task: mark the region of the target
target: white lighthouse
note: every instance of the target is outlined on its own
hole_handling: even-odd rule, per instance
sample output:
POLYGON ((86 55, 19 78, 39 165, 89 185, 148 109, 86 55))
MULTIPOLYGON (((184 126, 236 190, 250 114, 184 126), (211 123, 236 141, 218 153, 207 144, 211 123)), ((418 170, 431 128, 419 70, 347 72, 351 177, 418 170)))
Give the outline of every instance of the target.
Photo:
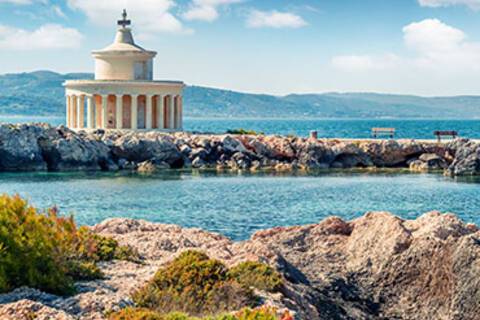
POLYGON ((124 9, 122 20, 118 21, 119 27, 113 43, 104 49, 92 52, 95 62, 95 80, 78 80, 66 81, 64 85, 66 89, 66 123, 70 128, 79 129, 93 129, 166 130, 173 131, 182 129, 183 123, 183 111, 182 94, 184 83, 177 81, 153 81, 153 65, 156 52, 143 49, 135 43, 127 18, 127 14, 124 9))

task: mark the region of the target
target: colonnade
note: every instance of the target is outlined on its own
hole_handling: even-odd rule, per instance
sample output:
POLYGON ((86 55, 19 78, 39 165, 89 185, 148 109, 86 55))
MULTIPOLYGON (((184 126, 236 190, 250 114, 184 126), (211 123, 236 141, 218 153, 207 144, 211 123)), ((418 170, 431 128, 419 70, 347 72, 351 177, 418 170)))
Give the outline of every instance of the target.
POLYGON ((66 96, 66 103, 67 107, 66 118, 67 126, 71 128, 101 129, 154 129, 181 130, 183 125, 183 103, 181 95, 136 95, 132 94, 126 95, 107 95, 71 94, 66 96))

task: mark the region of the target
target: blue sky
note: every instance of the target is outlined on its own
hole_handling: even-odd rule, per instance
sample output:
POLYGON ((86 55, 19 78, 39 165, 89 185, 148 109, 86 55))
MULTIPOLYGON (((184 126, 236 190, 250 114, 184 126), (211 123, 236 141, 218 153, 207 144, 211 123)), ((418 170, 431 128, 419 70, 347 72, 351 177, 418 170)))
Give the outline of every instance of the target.
POLYGON ((202 85, 249 92, 278 94, 339 91, 374 92, 431 95, 480 94, 480 0, 250 0, 0 0, 0 73, 29 71, 45 69, 61 72, 93 72, 93 62, 89 51, 104 47, 112 41, 121 9, 126 6, 130 14, 137 43, 146 48, 158 51, 155 67, 156 78, 183 80, 189 84, 202 85))

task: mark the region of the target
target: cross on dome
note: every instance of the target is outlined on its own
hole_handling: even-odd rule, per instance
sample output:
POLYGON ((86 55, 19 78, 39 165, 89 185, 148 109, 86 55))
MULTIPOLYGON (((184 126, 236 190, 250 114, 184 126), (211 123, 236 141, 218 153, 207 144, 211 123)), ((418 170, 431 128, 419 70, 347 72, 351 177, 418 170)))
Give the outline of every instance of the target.
POLYGON ((124 9, 122 15, 123 19, 122 20, 118 20, 117 24, 122 27, 125 28, 130 25, 131 25, 131 20, 127 20, 127 13, 126 9, 124 9))

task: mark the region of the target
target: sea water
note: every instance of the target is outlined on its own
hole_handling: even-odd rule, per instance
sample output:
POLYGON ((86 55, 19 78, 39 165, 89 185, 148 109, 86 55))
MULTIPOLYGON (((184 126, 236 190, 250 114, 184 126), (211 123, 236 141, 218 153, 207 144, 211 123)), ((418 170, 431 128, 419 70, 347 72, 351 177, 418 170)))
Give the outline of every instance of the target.
MULTIPOLYGON (((188 131, 199 132, 224 133, 228 130, 241 128, 269 134, 308 136, 310 131, 317 130, 319 137, 334 138, 369 138, 371 134, 371 129, 375 127, 383 127, 396 128, 396 138, 423 139, 435 139, 433 132, 437 130, 456 130, 461 137, 480 139, 480 120, 443 120, 421 119, 311 119, 307 120, 297 119, 201 119, 185 118, 184 123, 184 129, 188 131)), ((64 124, 64 117, 10 117, 0 116, 0 122, 20 123, 25 122, 45 122, 55 125, 64 124)))
POLYGON ((308 175, 248 174, 224 174, 172 171, 168 171, 155 175, 144 175, 125 173, 0 173, 0 193, 19 194, 39 208, 58 206, 63 214, 73 214, 79 224, 93 225, 111 217, 126 217, 164 223, 177 224, 186 227, 196 227, 223 234, 236 240, 246 239, 257 230, 274 227, 316 223, 329 216, 335 215, 347 220, 355 218, 369 211, 388 211, 407 219, 413 219, 426 212, 433 210, 456 213, 466 222, 480 223, 480 181, 473 179, 455 179, 435 174, 413 174, 346 172, 312 174, 308 175))

